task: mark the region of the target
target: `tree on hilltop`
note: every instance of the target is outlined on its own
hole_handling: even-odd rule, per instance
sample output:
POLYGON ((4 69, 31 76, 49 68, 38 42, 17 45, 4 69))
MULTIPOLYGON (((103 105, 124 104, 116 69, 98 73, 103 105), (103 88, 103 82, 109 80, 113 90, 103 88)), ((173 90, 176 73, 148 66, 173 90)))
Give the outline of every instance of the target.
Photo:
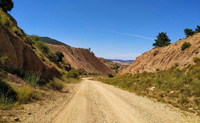
POLYGON ((162 32, 158 34, 157 39, 155 39, 155 43, 153 43, 153 47, 154 46, 156 47, 154 48, 161 47, 169 45, 171 40, 169 38, 167 34, 167 33, 162 32))
POLYGON ((186 37, 192 36, 195 32, 191 29, 187 28, 184 30, 186 37))
POLYGON ((3 11, 6 12, 11 11, 14 6, 14 4, 12 0, 0 0, 0 9, 1 7, 3 11))
POLYGON ((196 33, 200 32, 200 26, 198 24, 197 27, 195 30, 195 32, 198 32, 196 33))

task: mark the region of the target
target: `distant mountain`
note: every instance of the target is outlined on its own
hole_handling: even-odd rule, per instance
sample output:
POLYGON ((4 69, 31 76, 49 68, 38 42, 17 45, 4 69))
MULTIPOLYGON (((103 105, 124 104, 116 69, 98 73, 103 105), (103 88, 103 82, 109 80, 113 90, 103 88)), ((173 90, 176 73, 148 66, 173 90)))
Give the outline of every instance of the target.
POLYGON ((111 61, 115 63, 117 63, 123 65, 129 65, 135 60, 128 60, 114 59, 107 59, 105 60, 111 61))
POLYGON ((54 39, 47 37, 40 37, 40 40, 49 44, 60 45, 62 45, 69 46, 67 45, 66 44, 54 39))
POLYGON ((106 65, 109 69, 113 71, 113 73, 117 73, 121 71, 122 70, 128 66, 126 65, 124 65, 116 63, 110 60, 107 60, 103 58, 98 58, 102 63, 106 65))

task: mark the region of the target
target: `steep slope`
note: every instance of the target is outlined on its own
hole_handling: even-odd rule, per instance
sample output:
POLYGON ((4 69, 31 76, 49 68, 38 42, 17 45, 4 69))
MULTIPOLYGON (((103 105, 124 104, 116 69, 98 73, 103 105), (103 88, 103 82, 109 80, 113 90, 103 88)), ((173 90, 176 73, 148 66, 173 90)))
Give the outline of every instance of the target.
POLYGON ((106 74, 112 73, 110 72, 112 71, 108 68, 93 55, 89 50, 81 48, 76 48, 68 46, 60 45, 58 45, 48 44, 49 48, 53 51, 59 51, 63 53, 64 54, 64 58, 65 62, 69 63, 73 68, 78 69, 83 69, 89 73, 106 74))
POLYGON ((155 72, 156 70, 157 69, 164 70, 168 69, 173 66, 173 65, 178 64, 180 68, 182 68, 186 67, 191 64, 194 64, 193 59, 194 57, 199 56, 200 56, 200 33, 199 33, 192 36, 181 40, 171 44, 165 47, 157 48, 151 50, 146 52, 140 56, 136 58, 136 60, 128 67, 120 72, 120 74, 131 73, 142 72, 146 71, 147 72, 155 72), (189 42, 191 45, 192 46, 188 48, 183 51, 182 52, 181 48, 184 42, 189 42))
POLYGON ((47 67, 39 58, 35 53, 33 50, 33 47, 29 44, 30 42, 29 38, 28 40, 27 38, 21 29, 17 26, 17 22, 9 15, 1 11, 1 19, 7 19, 5 26, 2 20, 0 24, 0 58, 4 58, 4 60, 1 60, 0 64, 0 68, 9 69, 18 69, 23 71, 41 73, 44 77, 52 76, 57 72, 52 69, 47 67))

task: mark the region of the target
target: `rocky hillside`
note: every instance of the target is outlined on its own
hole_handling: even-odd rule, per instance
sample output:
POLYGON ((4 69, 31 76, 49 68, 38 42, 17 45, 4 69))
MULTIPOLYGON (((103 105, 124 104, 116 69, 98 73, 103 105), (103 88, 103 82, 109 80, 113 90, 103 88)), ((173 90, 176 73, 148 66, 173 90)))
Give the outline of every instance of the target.
POLYGON ((0 64, 0 68, 3 68, 9 70, 14 70, 14 69, 31 72, 42 73, 42 75, 47 76, 52 76, 55 72, 54 70, 46 66, 39 58, 33 50, 34 48, 32 45, 33 42, 29 39, 26 36, 22 30, 17 26, 17 23, 15 19, 9 15, 10 14, 4 13, 1 9, 0 14, 0 59, 1 57, 0 64))
POLYGON ((64 45, 60 45, 48 44, 49 48, 53 51, 59 51, 63 53, 64 54, 64 58, 65 62, 69 63, 73 68, 78 69, 85 71, 89 73, 106 74, 112 73, 110 72, 112 71, 108 68, 97 58, 87 49, 80 48, 76 48, 64 45))
POLYGON ((186 67, 191 64, 194 64, 193 59, 194 57, 199 56, 200 56, 200 33, 198 33, 194 35, 184 39, 180 40, 165 47, 157 48, 151 50, 146 52, 140 56, 136 58, 136 60, 128 67, 120 72, 120 74, 131 73, 142 72, 146 71, 147 72, 155 72, 157 68, 157 70, 164 70, 168 69, 174 65, 176 65, 175 64, 179 66, 179 68, 183 68, 186 67), (188 42, 192 45, 190 47, 182 51, 182 49, 181 48, 184 43, 184 42, 188 42))

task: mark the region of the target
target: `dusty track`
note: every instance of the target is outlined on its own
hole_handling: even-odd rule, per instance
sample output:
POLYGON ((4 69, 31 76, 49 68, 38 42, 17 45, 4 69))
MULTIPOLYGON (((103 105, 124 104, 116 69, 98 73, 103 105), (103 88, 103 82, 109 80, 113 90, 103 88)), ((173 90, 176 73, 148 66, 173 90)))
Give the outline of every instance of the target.
POLYGON ((68 99, 60 101, 61 103, 56 106, 52 106, 51 110, 47 110, 42 112, 37 112, 40 114, 33 116, 31 116, 23 122, 48 123, 50 122, 55 123, 176 123, 183 122, 196 123, 200 122, 199 117, 194 116, 194 114, 187 113, 179 110, 168 105, 152 101, 149 99, 135 95, 135 94, 122 90, 113 86, 101 83, 96 81, 92 81, 85 78, 77 87, 68 98, 68 99))

